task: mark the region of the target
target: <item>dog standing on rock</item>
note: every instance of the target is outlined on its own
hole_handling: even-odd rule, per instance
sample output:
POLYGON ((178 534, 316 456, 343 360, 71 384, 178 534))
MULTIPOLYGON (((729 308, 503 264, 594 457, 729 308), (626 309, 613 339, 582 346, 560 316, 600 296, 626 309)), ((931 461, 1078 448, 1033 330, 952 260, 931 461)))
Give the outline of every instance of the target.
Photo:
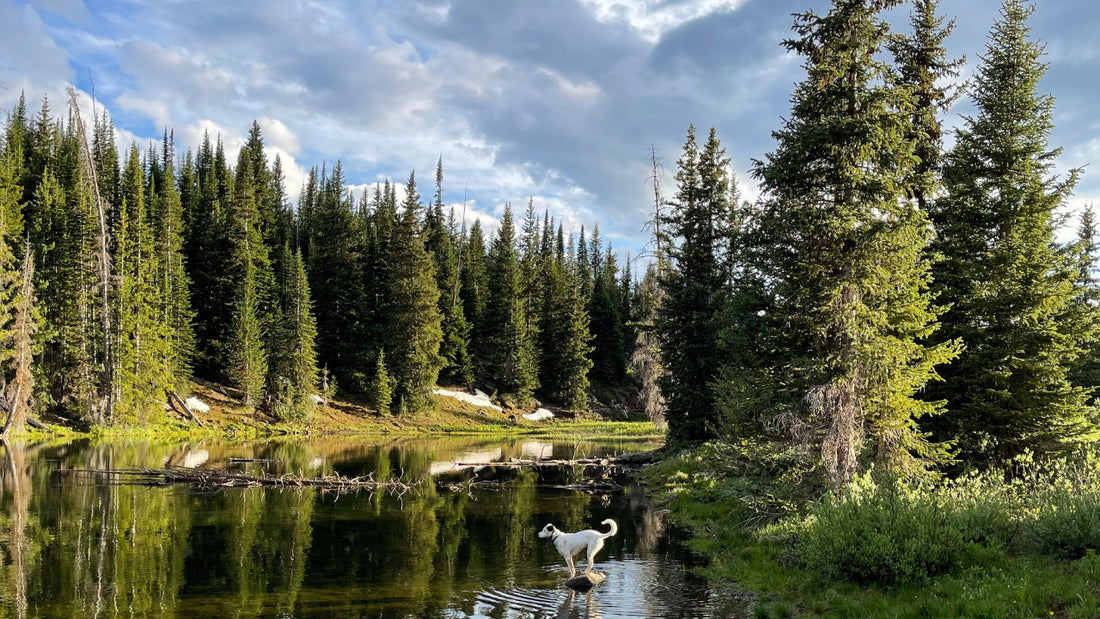
POLYGON ((605 539, 617 534, 618 528, 614 520, 606 518, 601 524, 608 525, 611 530, 605 534, 592 529, 589 529, 573 533, 566 533, 557 529, 551 524, 547 524, 538 534, 538 538, 550 538, 570 569, 570 578, 576 577, 576 571, 573 556, 586 549, 587 567, 584 574, 591 573, 596 554, 601 550, 605 539))

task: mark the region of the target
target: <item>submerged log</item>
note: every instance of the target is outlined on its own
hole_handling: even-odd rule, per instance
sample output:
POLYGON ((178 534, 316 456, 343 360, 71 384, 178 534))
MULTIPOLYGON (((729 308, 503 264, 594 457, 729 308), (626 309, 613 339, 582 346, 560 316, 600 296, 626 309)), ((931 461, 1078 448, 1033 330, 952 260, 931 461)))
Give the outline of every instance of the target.
POLYGON ((192 484, 198 487, 265 487, 316 488, 326 491, 346 492, 360 490, 382 490, 395 494, 403 494, 418 487, 420 481, 406 482, 400 480, 378 481, 369 476, 350 478, 337 475, 312 478, 291 475, 273 476, 255 476, 232 473, 224 470, 173 467, 168 469, 63 469, 57 472, 64 474, 81 474, 131 477, 140 483, 163 485, 178 483, 192 484))
POLYGON ((607 577, 606 572, 594 572, 584 573, 568 580, 564 583, 566 587, 585 594, 597 585, 606 581, 607 577))

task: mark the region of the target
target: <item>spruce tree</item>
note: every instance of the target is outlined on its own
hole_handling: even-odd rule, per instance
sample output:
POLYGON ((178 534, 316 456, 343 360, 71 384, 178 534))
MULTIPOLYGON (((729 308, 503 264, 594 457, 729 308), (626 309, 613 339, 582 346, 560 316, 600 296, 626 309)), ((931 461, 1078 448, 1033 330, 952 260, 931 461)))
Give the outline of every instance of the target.
POLYGON ((1090 391, 1089 404, 1095 406, 1098 396, 1097 389, 1100 385, 1100 281, 1097 277, 1097 269, 1100 265, 1100 244, 1097 236, 1100 231, 1092 205, 1087 205, 1080 215, 1076 241, 1071 248, 1075 251, 1078 266, 1073 305, 1074 322, 1079 326, 1075 333, 1083 352, 1071 368, 1070 379, 1073 384, 1090 391))
POLYGON ((940 0, 916 0, 911 19, 912 34, 905 36, 894 35, 888 43, 897 67, 897 85, 911 88, 912 112, 909 137, 915 141, 914 153, 918 160, 913 169, 913 194, 920 209, 927 212, 938 190, 940 169, 942 165, 942 130, 940 115, 949 109, 958 96, 958 87, 952 85, 966 59, 949 59, 943 43, 955 28, 955 20, 945 21, 944 17, 938 15, 940 0))
POLYGON ((928 397, 947 399, 949 412, 931 426, 939 439, 956 441, 962 458, 972 462, 1002 460, 1029 450, 1041 452, 1067 447, 1087 432, 1085 392, 1067 381, 1067 374, 1081 352, 1073 310, 1074 280, 1078 272, 1074 259, 1056 248, 1054 211, 1068 198, 1078 177, 1076 169, 1063 179, 1052 175, 1053 163, 1061 151, 1047 145, 1052 126, 1054 99, 1036 91, 1047 66, 1040 61, 1043 46, 1030 39, 1027 21, 1034 8, 1019 0, 1005 0, 969 91, 977 110, 956 133, 956 145, 947 156, 943 173, 946 195, 931 209, 938 236, 934 249, 944 256, 936 271, 936 290, 942 303, 949 304, 937 342, 959 337, 967 348, 957 361, 942 371, 944 382, 931 390, 928 397))
POLYGON ((661 379, 661 390, 666 402, 666 416, 671 442, 698 440, 716 436, 721 426, 712 383, 723 360, 719 357, 717 316, 724 283, 718 257, 718 232, 716 225, 728 210, 728 194, 727 159, 713 128, 702 153, 696 144, 695 127, 690 126, 676 176, 679 187, 663 226, 668 234, 667 252, 669 264, 660 283, 664 300, 658 310, 657 330, 666 372, 661 379))
POLYGON ((33 289, 27 288, 33 276, 33 263, 27 250, 21 270, 10 244, 9 227, 20 226, 21 220, 17 215, 22 195, 22 188, 17 181, 16 174, 20 169, 23 154, 10 139, 10 130, 0 149, 0 366, 6 386, 4 391, 6 412, 4 425, 0 430, 1 438, 6 432, 21 432, 32 387, 27 381, 30 377, 30 339, 35 328, 34 315, 29 311, 33 289), (14 391, 20 378, 19 392, 14 391))
POLYGON ((132 145, 127 164, 120 181, 120 203, 116 215, 116 248, 113 258, 117 280, 114 309, 116 330, 114 388, 116 394, 113 424, 144 424, 164 415, 160 402, 166 401, 165 390, 173 387, 173 377, 166 359, 167 328, 156 311, 156 282, 158 263, 146 206, 144 170, 136 147, 132 145))
POLYGON ((444 220, 442 197, 443 168, 441 158, 436 169, 436 186, 434 202, 427 218, 425 248, 432 255, 439 296, 439 310, 443 335, 440 352, 444 364, 440 372, 440 379, 450 384, 467 385, 472 382, 472 362, 467 348, 470 330, 459 301, 459 278, 457 254, 455 244, 453 225, 444 220))
POLYGON ((164 156, 161 185, 155 186, 154 210, 155 222, 154 235, 157 265, 156 284, 156 301, 157 311, 168 338, 166 345, 164 361, 176 384, 185 386, 191 375, 191 364, 195 346, 192 322, 193 318, 190 289, 191 285, 187 272, 183 250, 184 238, 182 204, 174 179, 174 171, 170 150, 166 145, 164 156))
POLYGON ((307 419, 314 408, 313 397, 318 393, 318 372, 315 342, 317 331, 311 308, 311 296, 303 259, 300 252, 295 252, 285 261, 289 266, 287 275, 282 284, 283 288, 280 331, 280 348, 273 353, 271 363, 277 367, 276 392, 276 416, 285 420, 298 421, 307 419))
POLYGON ((238 158, 231 211, 228 215, 230 248, 232 252, 228 266, 233 288, 229 337, 229 357, 225 371, 235 385, 243 394, 243 404, 247 407, 259 407, 269 378, 268 324, 265 317, 271 315, 269 294, 272 288, 272 276, 268 251, 261 237, 261 220, 255 197, 250 158, 243 148, 238 158))
POLYGON ((796 87, 791 116, 774 135, 779 144, 753 171, 767 195, 757 219, 760 251, 753 266, 769 287, 770 305, 763 334, 766 348, 778 352, 732 405, 767 415, 766 426, 782 428, 801 441, 819 447, 824 466, 834 483, 842 484, 858 471, 863 454, 902 474, 919 475, 928 464, 944 457, 942 446, 929 443, 917 422, 939 411, 939 405, 914 397, 935 375, 935 367, 954 356, 952 341, 929 347, 921 342, 934 330, 938 312, 928 291, 930 268, 924 252, 930 233, 926 216, 909 197, 916 160, 910 120, 913 108, 908 89, 894 86, 894 73, 877 58, 889 30, 879 13, 898 4, 898 0, 836 0, 827 15, 797 14, 794 37, 784 47, 805 57, 806 79, 796 87))
POLYGON ((593 364, 589 356, 592 350, 588 311, 581 297, 579 278, 573 265, 564 263, 564 256, 556 252, 547 242, 545 246, 541 288, 538 295, 541 299, 538 334, 541 339, 539 371, 539 380, 542 390, 563 407, 572 410, 586 410, 589 390, 589 372, 593 364))
POLYGON ((537 359, 532 336, 529 330, 522 293, 522 280, 516 248, 514 225, 510 205, 506 205, 497 235, 493 239, 487 267, 489 296, 485 311, 484 327, 487 379, 497 385, 502 393, 513 395, 524 405, 538 387, 537 359))
MULTIPOLYGON (((364 290, 363 251, 363 237, 346 194, 341 164, 337 163, 331 175, 322 178, 316 196, 316 204, 311 215, 308 272, 310 286, 318 292, 314 304, 318 331, 317 346, 320 363, 328 366, 344 388, 354 392, 363 389, 367 378, 366 370, 374 338, 367 336, 368 328, 363 315, 365 304, 364 294, 373 293, 381 294, 382 282, 376 283, 373 290, 364 290)), ((369 334, 378 338, 382 334, 369 334)))
MULTIPOLYGON (((590 326, 593 336, 593 350, 590 356, 593 362, 592 378, 603 385, 616 385, 625 379, 626 357, 624 346, 624 322, 622 314, 622 300, 617 280, 618 271, 616 259, 609 246, 607 253, 596 261, 599 267, 595 274, 591 300, 589 304, 590 326)), ((598 228, 593 235, 593 256, 600 256, 600 249, 597 245, 598 241, 598 228)))
POLYGON ((384 357, 384 351, 379 350, 376 356, 375 369, 367 391, 369 402, 379 414, 389 414, 392 401, 392 380, 386 367, 384 357))
POLYGON ((441 319, 438 307, 439 292, 431 259, 425 249, 417 218, 421 207, 414 174, 410 174, 400 220, 394 231, 392 248, 388 256, 387 297, 388 322, 387 348, 391 360, 389 370, 395 383, 394 398, 401 403, 402 412, 421 410, 432 403, 431 391, 443 362, 439 350, 442 338, 441 319))
POLYGON ((488 372, 487 364, 490 351, 486 330, 486 311, 489 295, 488 275, 486 269, 486 248, 482 228, 479 220, 475 220, 470 229, 469 236, 463 248, 463 267, 460 273, 460 295, 462 302, 463 313, 469 325, 470 333, 469 351, 475 377, 480 380, 484 380, 488 372))

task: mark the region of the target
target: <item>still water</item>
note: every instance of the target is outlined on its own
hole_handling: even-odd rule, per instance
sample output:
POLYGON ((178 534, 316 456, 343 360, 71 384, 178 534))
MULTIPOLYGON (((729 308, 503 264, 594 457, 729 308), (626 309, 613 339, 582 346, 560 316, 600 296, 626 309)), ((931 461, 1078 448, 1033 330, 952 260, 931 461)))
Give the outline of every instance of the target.
POLYGON ((509 440, 433 439, 376 442, 328 440, 238 443, 211 441, 184 443, 132 442, 9 443, 0 456, 0 617, 294 617, 689 618, 722 617, 732 615, 691 571, 690 555, 672 540, 662 516, 636 489, 599 495, 555 488, 530 470, 516 473, 501 488, 454 492, 427 482, 397 497, 382 492, 333 495, 315 489, 195 488, 187 486, 149 486, 103 476, 59 474, 58 469, 122 469, 191 466, 271 474, 372 476, 376 479, 430 480, 432 474, 455 469, 455 463, 486 463, 517 458, 598 456, 650 448, 644 443, 547 443, 509 440), (535 535, 548 521, 568 532, 597 526, 605 517, 617 520, 620 534, 608 540, 595 565, 609 577, 590 594, 573 594, 562 586, 569 573, 551 544, 535 535), (264 459, 264 463, 230 463, 230 458, 264 459))

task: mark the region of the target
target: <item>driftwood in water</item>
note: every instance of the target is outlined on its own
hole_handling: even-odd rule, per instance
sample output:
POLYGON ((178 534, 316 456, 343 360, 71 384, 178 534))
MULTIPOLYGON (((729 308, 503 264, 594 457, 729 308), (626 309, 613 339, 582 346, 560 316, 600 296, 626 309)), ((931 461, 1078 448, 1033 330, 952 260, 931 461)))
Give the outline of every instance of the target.
POLYGON ((170 404, 174 400, 176 405, 178 405, 183 412, 193 421, 201 427, 205 425, 203 421, 195 415, 195 414, 182 398, 174 391, 168 391, 169 400, 170 404))
POLYGON ((405 482, 400 480, 378 481, 369 476, 350 478, 337 475, 312 478, 291 475, 271 476, 252 476, 233 473, 222 470, 175 467, 168 469, 62 469, 57 472, 64 474, 81 474, 131 477, 140 482, 158 485, 178 483, 191 484, 200 487, 262 487, 313 488, 341 493, 362 490, 382 490, 395 494, 403 494, 419 486, 420 482, 405 482))
POLYGON ((606 581, 607 577, 606 573, 593 571, 594 572, 584 573, 568 580, 564 583, 566 587, 582 593, 590 591, 593 587, 606 581))
POLYGON ((658 461, 664 455, 658 450, 629 454, 608 458, 584 458, 568 460, 560 459, 529 460, 511 459, 507 462, 471 463, 456 462, 455 467, 480 467, 523 468, 554 467, 611 467, 634 466, 641 467, 658 461))

